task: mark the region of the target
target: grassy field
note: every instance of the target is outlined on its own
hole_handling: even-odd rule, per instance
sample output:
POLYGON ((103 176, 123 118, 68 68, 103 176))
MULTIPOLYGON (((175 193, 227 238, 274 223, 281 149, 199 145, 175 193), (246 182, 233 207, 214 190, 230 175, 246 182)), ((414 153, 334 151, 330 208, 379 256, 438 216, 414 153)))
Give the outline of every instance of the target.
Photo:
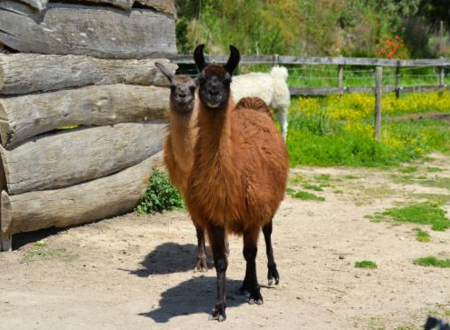
POLYGON ((329 166, 339 165, 352 166, 391 166, 417 159, 426 159, 426 154, 432 151, 438 151, 445 154, 450 152, 450 92, 434 92, 432 93, 418 93, 405 95, 397 100, 393 94, 385 95, 382 102, 383 113, 382 134, 381 141, 375 141, 374 136, 374 118, 375 99, 373 95, 352 94, 348 95, 336 95, 324 97, 300 97, 293 100, 290 108, 288 146, 290 156, 291 166, 302 165, 329 166))

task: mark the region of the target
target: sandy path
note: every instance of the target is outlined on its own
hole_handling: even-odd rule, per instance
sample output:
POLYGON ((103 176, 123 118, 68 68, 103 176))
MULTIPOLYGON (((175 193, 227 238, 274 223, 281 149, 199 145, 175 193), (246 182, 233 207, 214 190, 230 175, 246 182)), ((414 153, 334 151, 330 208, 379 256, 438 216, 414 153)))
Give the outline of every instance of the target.
MULTIPOLYGON (((450 270, 416 266, 411 263, 415 258, 431 255, 450 258, 450 232, 431 232, 431 243, 418 243, 411 229, 417 226, 406 224, 396 226, 388 222, 374 223, 363 216, 391 207, 397 203, 419 200, 423 193, 449 195, 449 189, 394 183, 391 175, 397 171, 335 168, 300 168, 292 171, 291 177, 300 174, 313 181, 320 174, 331 174, 330 187, 316 194, 326 197, 326 202, 306 201, 286 198, 275 220, 274 247, 281 278, 280 286, 271 288, 263 286, 264 306, 247 305, 244 297, 235 294, 244 273, 241 239, 233 238, 230 243, 231 254, 228 275, 228 318, 225 323, 207 322, 207 314, 213 306, 215 293, 215 273, 213 269, 203 276, 194 273, 195 249, 194 229, 185 212, 174 212, 151 216, 131 214, 92 224, 59 231, 51 230, 19 236, 14 252, 0 254, 0 329, 230 329, 396 329, 418 329, 430 312, 450 320, 450 270), (46 260, 25 261, 33 250, 52 251, 66 249, 46 260), (354 261, 374 260, 380 268, 372 271, 354 268, 354 261), (34 242, 44 238, 46 247, 35 247, 34 242)), ((420 172, 431 165, 445 169, 435 175, 450 177, 450 159, 436 155, 434 162, 420 165, 420 172)), ((258 260, 258 273, 261 284, 266 284, 266 261, 264 245, 261 239, 258 260)), ((444 207, 450 211, 448 202, 444 207)))

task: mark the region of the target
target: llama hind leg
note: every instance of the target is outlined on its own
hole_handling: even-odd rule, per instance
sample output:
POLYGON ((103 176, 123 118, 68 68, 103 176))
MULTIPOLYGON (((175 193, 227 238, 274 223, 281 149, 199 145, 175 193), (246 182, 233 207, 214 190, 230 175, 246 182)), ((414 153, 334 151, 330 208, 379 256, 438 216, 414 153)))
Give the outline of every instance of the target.
POLYGON ((218 320, 220 323, 226 319, 226 272, 228 265, 228 256, 227 241, 224 227, 222 227, 209 224, 207 229, 211 250, 212 250, 217 277, 217 297, 215 305, 210 316, 210 320, 218 320))
POLYGON ((243 252, 246 263, 246 272, 244 282, 241 288, 242 289, 249 292, 249 304, 256 304, 260 305, 263 304, 263 298, 260 292, 260 286, 257 279, 256 267, 257 245, 259 234, 259 228, 247 230, 244 234, 244 248, 243 252))
POLYGON ((206 272, 208 269, 207 259, 206 255, 205 236, 204 229, 199 226, 196 225, 196 230, 198 246, 197 255, 197 261, 195 271, 198 272, 206 272))
POLYGON ((277 266, 275 262, 272 245, 271 238, 273 227, 272 220, 268 224, 263 227, 263 232, 265 240, 266 246, 266 251, 268 262, 268 286, 272 285, 275 280, 275 284, 278 285, 280 279, 279 274, 277 270, 277 266))

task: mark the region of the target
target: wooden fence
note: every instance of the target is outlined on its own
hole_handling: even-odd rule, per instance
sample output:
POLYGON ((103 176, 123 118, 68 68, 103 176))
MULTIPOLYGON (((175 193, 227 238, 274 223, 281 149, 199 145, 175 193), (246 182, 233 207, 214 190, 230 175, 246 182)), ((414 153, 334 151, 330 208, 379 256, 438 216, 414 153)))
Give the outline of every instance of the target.
MULTIPOLYGON (((399 93, 402 92, 422 92, 446 89, 450 89, 450 87, 445 85, 445 69, 450 67, 450 58, 432 59, 402 60, 395 60, 375 58, 318 57, 302 57, 288 56, 268 55, 258 56, 242 56, 241 60, 241 64, 254 64, 287 65, 291 66, 300 65, 333 65, 337 67, 336 71, 337 87, 290 87, 291 95, 307 96, 354 93, 375 93, 377 87, 368 87, 364 86, 354 87, 344 87, 345 66, 374 67, 387 67, 396 68, 396 83, 392 86, 384 86, 382 91, 399 93), (440 76, 439 83, 435 86, 415 86, 401 87, 401 69, 404 68, 425 67, 424 66, 436 67, 440 69, 440 76)), ((178 55, 169 57, 175 64, 195 64, 191 55, 178 55)), ((224 63, 228 60, 228 55, 205 55, 207 62, 224 63)))
POLYGON ((175 55, 175 9, 173 1, 147 0, 136 0, 140 4, 139 8, 131 8, 134 0, 101 0, 91 1, 79 0, 63 3, 44 0, 0 1, 0 50, 7 54, 0 54, 0 250, 11 250, 12 235, 54 226, 61 227, 84 223, 130 211, 136 206, 147 186, 154 158, 161 149, 166 125, 164 118, 169 102, 168 82, 155 66, 156 61, 164 62, 172 71, 177 68, 164 57, 175 55))
MULTIPOLYGON (((450 86, 447 86, 445 82, 445 72, 446 68, 450 68, 450 58, 430 59, 404 60, 395 60, 375 58, 315 57, 304 57, 269 55, 263 56, 241 56, 241 64, 258 64, 281 65, 295 66, 296 65, 332 65, 337 66, 336 73, 337 87, 298 87, 292 86, 289 88, 292 96, 313 96, 337 94, 364 93, 372 93, 376 95, 375 110, 375 135, 376 139, 380 139, 381 135, 381 113, 382 97, 383 93, 395 92, 398 98, 400 93, 425 92, 439 90, 450 90, 450 86), (401 84, 401 72, 402 68, 416 68, 418 67, 435 67, 439 68, 439 83, 435 85, 417 86, 411 86, 403 87, 401 84), (344 86, 345 66, 363 66, 376 68, 374 77, 375 83, 374 87, 361 86, 355 87, 348 87, 344 86), (383 86, 383 67, 395 68, 395 83, 391 86, 383 86)), ((188 64, 195 65, 191 55, 178 55, 170 57, 171 61, 178 64, 188 64)), ((225 63, 228 59, 228 55, 205 55, 206 61, 210 63, 225 63)))

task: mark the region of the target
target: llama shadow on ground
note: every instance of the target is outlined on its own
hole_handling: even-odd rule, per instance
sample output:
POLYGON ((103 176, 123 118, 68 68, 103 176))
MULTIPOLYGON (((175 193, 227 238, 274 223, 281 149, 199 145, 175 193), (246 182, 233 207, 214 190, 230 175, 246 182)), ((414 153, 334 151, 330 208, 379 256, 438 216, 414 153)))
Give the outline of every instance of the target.
MULTIPOLYGON (((216 277, 211 277, 197 277, 181 283, 175 287, 169 289, 161 294, 161 299, 159 302, 159 308, 143 313, 139 313, 139 315, 153 319, 157 323, 166 323, 172 318, 179 316, 203 313, 207 319, 215 303, 216 287, 216 277)), ((245 296, 237 294, 238 289, 242 283, 242 281, 227 279, 227 309, 240 306, 247 303, 245 296)), ((259 308, 256 304, 254 308, 259 308)))
MULTIPOLYGON (((161 275, 181 272, 192 271, 195 269, 197 257, 197 246, 193 244, 180 244, 171 242, 169 243, 165 243, 158 246, 150 253, 146 257, 140 264, 141 268, 134 270, 126 270, 131 274, 140 277, 148 277, 152 275, 161 275)), ((207 250, 207 255, 210 256, 208 249, 207 250)))

